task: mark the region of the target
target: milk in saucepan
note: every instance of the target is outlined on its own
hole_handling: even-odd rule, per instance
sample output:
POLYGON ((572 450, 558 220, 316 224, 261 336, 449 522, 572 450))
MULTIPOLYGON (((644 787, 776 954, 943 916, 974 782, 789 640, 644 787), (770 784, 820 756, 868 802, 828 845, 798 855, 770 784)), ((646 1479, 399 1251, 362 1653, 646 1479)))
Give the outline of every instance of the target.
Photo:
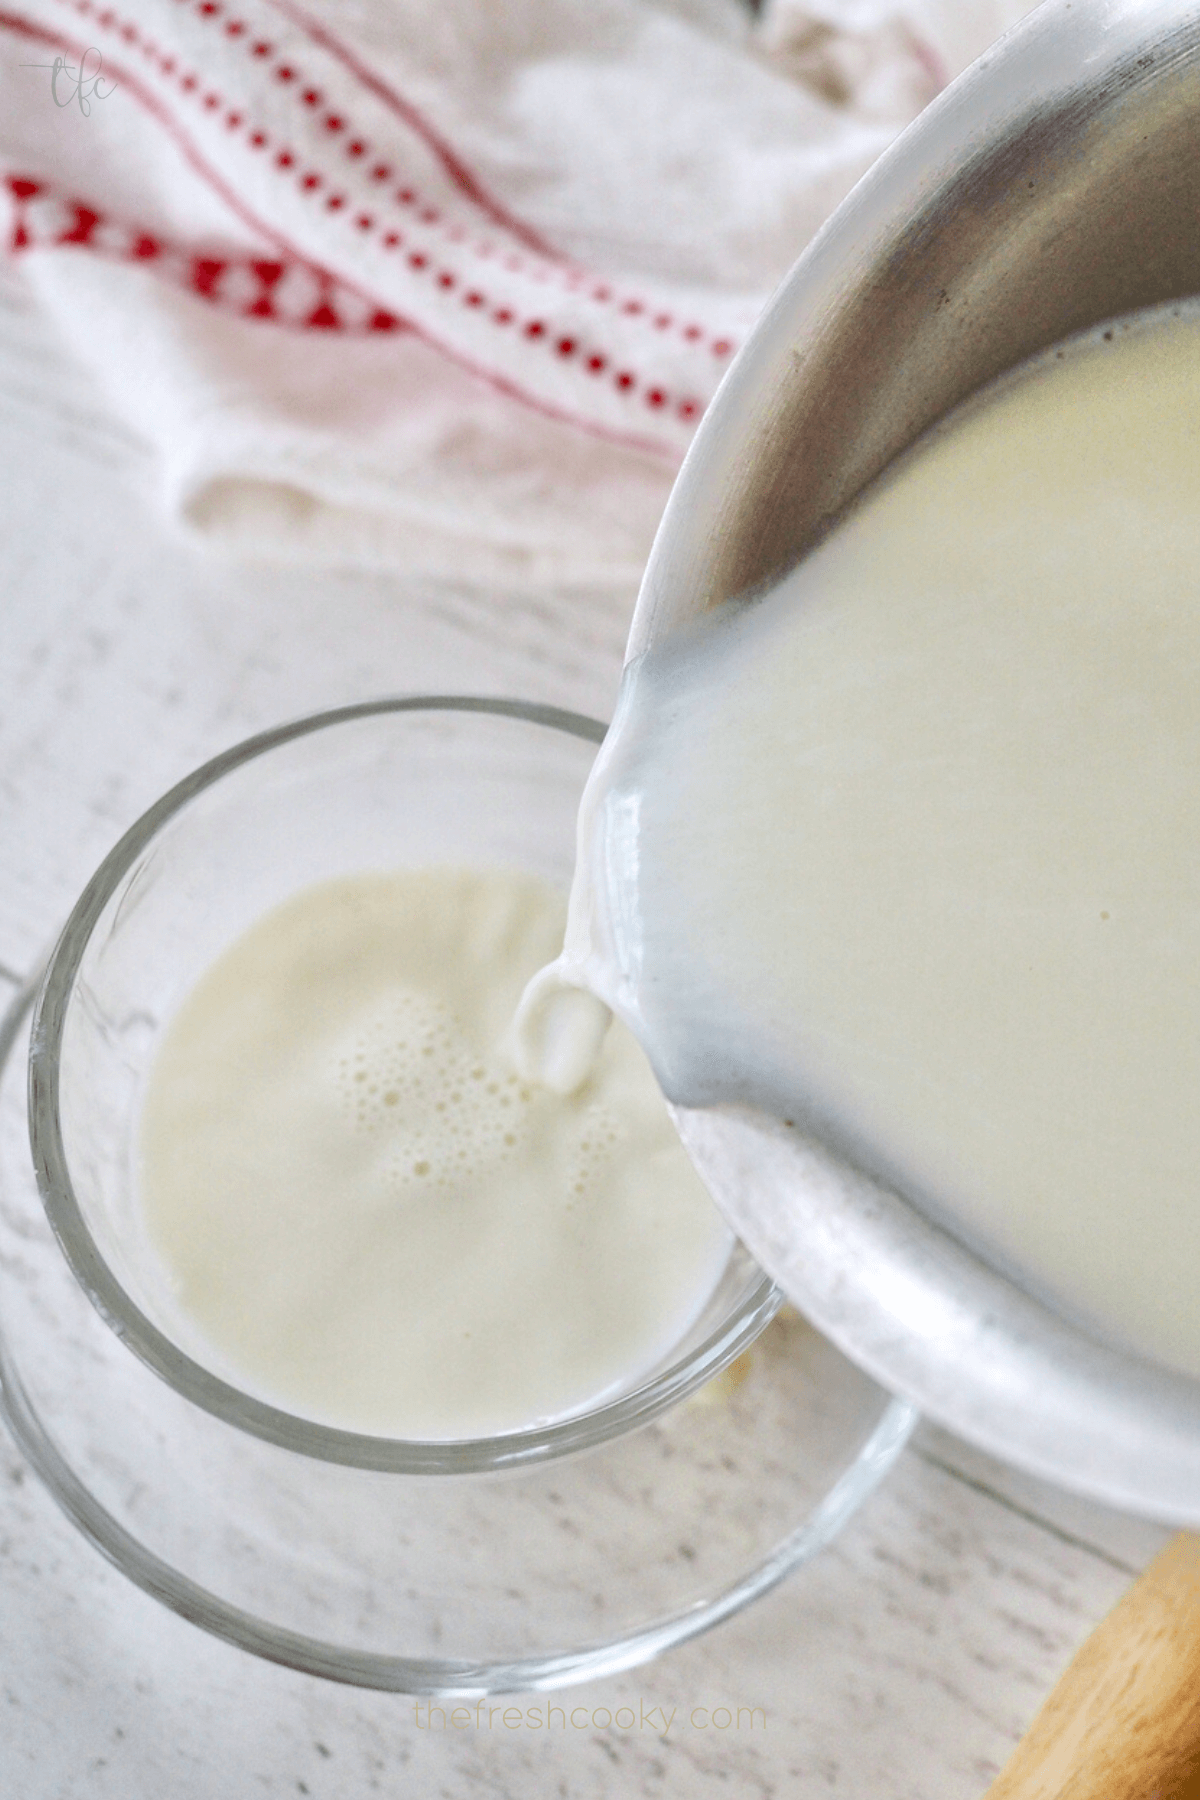
POLYGON ((748 1101, 817 1133, 837 1154, 895 1186, 1044 1296, 1147 1354, 1200 1374, 1200 571, 1200 318, 1193 304, 1132 318, 1045 353, 970 401, 892 466, 815 551, 771 592, 680 630, 628 671, 620 711, 585 798, 571 929, 559 977, 599 993, 637 1033, 669 1098, 689 1106, 748 1101))

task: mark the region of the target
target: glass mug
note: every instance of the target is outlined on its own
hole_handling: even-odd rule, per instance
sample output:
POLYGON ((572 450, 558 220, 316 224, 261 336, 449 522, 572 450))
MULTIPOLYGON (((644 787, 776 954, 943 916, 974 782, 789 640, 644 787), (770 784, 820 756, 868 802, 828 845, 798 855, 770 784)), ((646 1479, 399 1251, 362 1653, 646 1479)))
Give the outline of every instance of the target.
POLYGON ((32 996, 22 996, 5 1023, 0 1112, 4 1231, 20 1253, 0 1260, 0 1378, 9 1425, 57 1499, 98 1547, 144 1588, 205 1628, 279 1662, 346 1681, 422 1695, 485 1694, 548 1688, 629 1667, 737 1611, 829 1540, 900 1453, 915 1418, 781 1304, 782 1296, 738 1242, 702 1314, 661 1362, 619 1395, 552 1424, 483 1439, 421 1442, 363 1435, 305 1419, 260 1399, 208 1365, 146 1240, 134 1197, 136 1125, 146 1077, 167 1019, 205 969, 262 914, 307 884, 350 873, 439 864, 518 867, 565 888, 571 878, 578 799, 605 728, 581 716, 518 702, 446 697, 392 700, 331 711, 263 734, 204 765, 151 808, 113 850, 83 893, 52 956, 34 1011, 30 1042, 29 1129, 37 1191, 21 1136, 18 1052, 32 996))

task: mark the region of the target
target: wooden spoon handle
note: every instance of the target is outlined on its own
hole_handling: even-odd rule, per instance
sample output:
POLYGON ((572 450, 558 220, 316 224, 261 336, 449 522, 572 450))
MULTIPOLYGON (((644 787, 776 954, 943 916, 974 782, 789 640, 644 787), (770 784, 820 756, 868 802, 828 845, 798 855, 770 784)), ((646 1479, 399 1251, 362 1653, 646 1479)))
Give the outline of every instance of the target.
POLYGON ((987 1795, 985 1800, 1182 1800, 1199 1791, 1200 1753, 1200 1536, 1181 1532, 1164 1549, 1081 1647, 987 1795))

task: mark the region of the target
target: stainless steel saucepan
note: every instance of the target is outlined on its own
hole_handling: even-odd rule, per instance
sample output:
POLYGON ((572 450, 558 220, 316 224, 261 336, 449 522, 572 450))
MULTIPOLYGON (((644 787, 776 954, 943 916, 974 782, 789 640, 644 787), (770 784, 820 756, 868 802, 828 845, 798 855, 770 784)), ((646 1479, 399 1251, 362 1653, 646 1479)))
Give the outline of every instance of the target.
MULTIPOLYGON (((1200 292, 1200 5, 1182 0, 1049 0, 941 96, 864 179, 799 261, 736 361, 702 425, 667 508, 637 607, 628 652, 633 658, 705 608, 763 587, 798 561, 866 482, 939 416, 986 380, 1073 331, 1149 304, 1200 292)), ((687 1146, 754 1255, 826 1334, 871 1374, 968 1439, 1054 1481, 1151 1516, 1200 1524, 1200 1384, 1099 1341, 1038 1302, 895 1194, 867 1180, 785 1126, 743 1107, 678 1113, 687 1146)))

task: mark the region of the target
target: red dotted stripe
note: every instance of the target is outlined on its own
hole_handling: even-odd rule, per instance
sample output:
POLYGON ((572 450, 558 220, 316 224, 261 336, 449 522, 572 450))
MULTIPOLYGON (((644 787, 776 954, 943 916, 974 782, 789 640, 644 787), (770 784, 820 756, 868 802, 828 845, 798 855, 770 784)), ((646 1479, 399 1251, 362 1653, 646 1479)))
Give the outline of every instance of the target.
MULTIPOLYGON (((556 334, 550 322, 536 317, 522 317, 503 301, 498 303, 476 282, 466 281, 453 269, 441 266, 426 250, 418 246, 408 249, 403 234, 391 229, 380 238, 384 249, 404 252, 407 265, 414 274, 427 277, 447 294, 459 290, 462 305, 487 317, 499 328, 510 328, 531 342, 543 344, 562 360, 578 360, 589 374, 598 378, 607 374, 619 392, 632 394, 644 389, 644 402, 654 411, 674 410, 680 418, 691 421, 699 417, 703 404, 690 396, 674 400, 661 386, 644 383, 629 369, 609 367, 611 359, 597 349, 589 349, 570 334, 556 334)), ((375 223, 369 216, 358 214, 354 223, 363 231, 372 229, 375 223)))
POLYGON ((564 264, 564 257, 524 221, 517 217, 484 186, 430 120, 402 94, 392 87, 320 18, 305 10, 296 0, 264 0, 266 4, 283 15, 297 29, 344 68, 360 88, 371 94, 425 144, 451 182, 471 203, 540 258, 554 264, 564 264))
MULTIPOLYGON (((247 22, 235 16, 224 20, 223 29, 230 38, 246 38, 250 56, 270 63, 274 80, 296 92, 302 104, 316 112, 324 103, 320 89, 304 81, 293 60, 278 60, 275 46, 267 39, 253 35, 247 22)), ((632 296, 621 301, 606 282, 592 284, 589 296, 596 304, 616 304, 625 316, 647 316, 658 330, 678 329, 685 341, 698 344, 706 337, 705 329, 694 322, 680 325, 670 313, 656 312, 643 300, 632 296)), ((138 44, 168 77, 176 72, 176 58, 157 50, 132 22, 118 24, 113 10, 106 6, 102 10, 95 0, 66 0, 81 16, 95 17, 100 24, 117 30, 130 44, 138 44)), ((441 225, 452 241, 463 242, 463 228, 445 224, 440 210, 407 185, 393 191, 388 198, 405 208, 415 210, 422 225, 441 225)), ((354 133, 339 112, 329 112, 324 121, 332 142, 342 138, 346 156, 355 161, 368 155, 369 141, 354 133)), ((516 253, 508 253, 503 265, 510 273, 522 273, 542 281, 561 278, 560 271, 516 253)), ((207 21, 220 21, 229 10, 217 0, 177 0, 207 21)), ((725 360, 736 346, 726 337, 708 339, 713 356, 725 360)), ((201 84, 201 78, 190 70, 180 77, 180 90, 191 95, 201 84)), ((285 145, 276 155, 276 165, 284 170, 295 165, 295 153, 285 145)), ((371 178, 382 184, 393 175, 387 163, 375 163, 370 170, 371 178)), ((324 184, 322 175, 307 170, 301 181, 307 193, 324 184)), ((677 405, 682 418, 698 417, 699 403, 687 398, 677 405)), ((591 280, 583 271, 571 270, 566 285, 578 290, 591 280)), ((471 245, 474 253, 485 259, 498 253, 495 246, 485 241, 471 245)), ((225 114, 226 127, 239 131, 245 122, 235 108, 225 114)), ((204 94, 201 104, 212 113, 223 105, 219 94, 204 94)), ((258 129, 248 135, 252 148, 267 148, 268 135, 258 129)), ((326 198, 326 210, 337 212, 348 204, 344 194, 326 198)), ((657 409, 667 402, 651 398, 662 390, 649 388, 646 401, 657 409)))
POLYGON ((14 205, 9 247, 14 251, 44 247, 83 246, 112 260, 154 263, 169 280, 232 315, 296 329, 333 330, 350 335, 369 335, 407 330, 406 321, 385 309, 365 310, 331 273, 311 263, 247 256, 217 258, 195 253, 159 234, 124 224, 75 199, 61 196, 51 183, 12 174, 4 181, 14 205), (299 274, 307 291, 301 308, 283 306, 279 298, 289 278, 299 274), (57 211, 54 225, 39 227, 30 214, 33 201, 54 201, 57 211))

